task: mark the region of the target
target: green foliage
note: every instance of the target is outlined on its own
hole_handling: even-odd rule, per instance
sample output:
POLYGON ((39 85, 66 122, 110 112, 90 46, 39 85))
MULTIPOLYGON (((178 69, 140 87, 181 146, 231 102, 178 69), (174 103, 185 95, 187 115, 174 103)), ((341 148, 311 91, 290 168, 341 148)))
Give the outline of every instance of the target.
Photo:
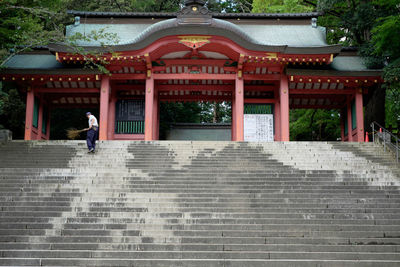
POLYGON ((14 138, 23 138, 24 132, 25 108, 25 104, 16 88, 12 85, 6 84, 1 85, 5 88, 0 89, 0 128, 5 128, 11 130, 13 133, 14 138))
POLYGON ((304 4, 303 1, 299 0, 254 0, 253 3, 253 7, 252 12, 255 13, 288 13, 305 12, 309 12, 313 10, 313 8, 304 4))
POLYGON ((372 35, 373 33, 372 41, 375 47, 375 53, 383 55, 390 57, 394 57, 396 58, 400 56, 400 15, 394 15, 383 18, 379 21, 382 23, 372 29, 372 35))
POLYGON ((207 0, 207 5, 208 9, 214 12, 218 13, 222 12, 229 13, 250 13, 252 9, 252 4, 253 0, 234 0, 230 1, 220 0, 209 0, 208 2, 207 0))
POLYGON ((339 113, 335 110, 320 110, 302 109, 297 110, 290 110, 290 140, 295 141, 304 141, 308 140, 317 141, 336 141, 340 136, 340 118, 339 113))
POLYGON ((327 38, 330 43, 340 43, 346 46, 355 46, 359 48, 359 53, 363 58, 368 68, 384 68, 385 87, 387 91, 386 104, 386 116, 387 124, 395 126, 399 124, 400 109, 398 108, 399 104, 399 86, 398 79, 400 72, 400 65, 398 60, 400 56, 400 0, 375 0, 371 1, 357 0, 350 1, 346 0, 319 0, 317 4, 319 11, 325 12, 325 16, 319 19, 319 24, 327 28, 327 38))
POLYGON ((52 42, 62 41, 65 38, 63 33, 64 27, 62 22, 66 19, 66 14, 62 13, 63 4, 63 0, 37 0, 33 1, 25 0, 5 0, 0 2, 0 57, 1 61, 0 66, 11 56, 16 53, 29 49, 36 46, 42 46, 52 42))
POLYGON ((400 58, 398 58, 386 67, 385 68, 384 76, 386 89, 386 107, 385 105, 386 113, 386 126, 389 127, 389 126, 398 127, 400 126, 400 58))

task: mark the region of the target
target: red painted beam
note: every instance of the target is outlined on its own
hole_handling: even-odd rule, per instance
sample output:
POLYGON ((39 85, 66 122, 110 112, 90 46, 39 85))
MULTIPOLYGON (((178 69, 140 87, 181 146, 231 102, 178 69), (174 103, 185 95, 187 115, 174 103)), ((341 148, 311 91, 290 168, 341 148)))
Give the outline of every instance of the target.
POLYGON ((289 92, 292 95, 297 94, 316 95, 322 95, 327 94, 332 95, 330 94, 337 95, 341 95, 354 94, 355 92, 354 90, 342 89, 343 90, 339 89, 290 89, 289 92))
POLYGON ((244 103, 253 104, 266 104, 275 103, 279 100, 271 99, 263 99, 249 98, 245 98, 244 101, 244 103))
POLYGON ((215 91, 228 92, 232 92, 234 89, 234 85, 171 85, 161 84, 156 86, 159 92, 160 91, 173 91, 177 90, 182 91, 215 91))
POLYGON ((110 78, 112 79, 110 80, 145 80, 146 78, 146 74, 136 74, 130 73, 132 74, 112 74, 110 78))
POLYGON ((338 105, 290 105, 290 109, 341 109, 342 107, 338 105))
POLYGON ((154 79, 159 80, 235 80, 236 74, 215 74, 201 73, 197 74, 187 73, 181 73, 179 74, 153 74, 154 78, 154 79))
POLYGON ((243 77, 244 80, 255 80, 272 81, 279 81, 281 75, 279 74, 244 74, 243 77))
POLYGON ((42 93, 99 93, 101 89, 97 88, 35 88, 35 92, 42 93))
POLYGON ((229 96, 221 96, 197 95, 193 95, 175 96, 173 95, 169 96, 159 95, 160 101, 170 101, 174 102, 179 101, 205 101, 231 101, 233 97, 229 96))
POLYGON ((226 62, 228 61, 232 62, 232 60, 228 59, 162 59, 158 60, 161 61, 167 66, 176 66, 180 65, 187 66, 198 65, 213 66, 217 66, 221 67, 225 66, 226 62))

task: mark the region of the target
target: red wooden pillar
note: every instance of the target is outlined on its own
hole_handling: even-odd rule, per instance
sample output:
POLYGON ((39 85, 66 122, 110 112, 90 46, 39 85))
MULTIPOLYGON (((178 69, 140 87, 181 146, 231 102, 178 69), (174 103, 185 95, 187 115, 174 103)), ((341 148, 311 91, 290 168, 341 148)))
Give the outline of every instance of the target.
POLYGON ((106 75, 104 75, 103 77, 102 75, 100 94, 100 112, 99 133, 99 140, 107 140, 108 118, 109 106, 110 84, 110 77, 106 75))
POLYGON ((351 101, 351 97, 348 97, 347 100, 347 122, 346 122, 348 126, 348 142, 352 142, 353 141, 352 130, 352 118, 351 101))
POLYGON ((236 141, 244 141, 244 82, 243 78, 238 78, 240 77, 236 76, 235 85, 235 135, 236 141))
POLYGON ((108 116, 108 135, 107 133, 108 140, 114 140, 115 126, 115 120, 116 102, 116 91, 111 89, 111 93, 110 96, 111 96, 109 109, 108 116))
POLYGON ((145 141, 149 141, 153 140, 153 127, 154 97, 154 79, 152 75, 151 77, 147 78, 146 80, 146 84, 145 91, 146 89, 145 98, 145 141))
POLYGON ((25 128, 25 134, 24 139, 27 140, 32 140, 32 129, 33 119, 34 99, 34 91, 29 86, 27 92, 26 109, 25 128))
POLYGON ((232 113, 231 120, 231 139, 232 141, 236 141, 236 123, 235 108, 236 104, 235 103, 235 98, 233 94, 232 98, 232 102, 231 107, 232 108, 231 113, 232 113))
POLYGON ((286 75, 282 75, 281 77, 280 84, 280 115, 281 121, 280 119, 281 131, 280 133, 281 137, 281 141, 288 141, 290 140, 289 129, 289 95, 288 80, 286 75))
POLYGON ((363 100, 362 89, 358 89, 355 96, 356 115, 357 127, 357 142, 364 142, 364 121, 363 104, 363 100))
POLYGON ((153 140, 157 140, 158 138, 157 139, 158 132, 157 134, 158 122, 158 116, 159 108, 158 93, 155 87, 154 89, 154 94, 153 111, 153 127, 152 125, 153 131, 153 140))
POLYGON ((281 141, 281 126, 280 121, 281 123, 280 108, 280 103, 278 98, 278 94, 276 94, 276 100, 274 106, 274 112, 275 136, 274 140, 277 141, 281 141))

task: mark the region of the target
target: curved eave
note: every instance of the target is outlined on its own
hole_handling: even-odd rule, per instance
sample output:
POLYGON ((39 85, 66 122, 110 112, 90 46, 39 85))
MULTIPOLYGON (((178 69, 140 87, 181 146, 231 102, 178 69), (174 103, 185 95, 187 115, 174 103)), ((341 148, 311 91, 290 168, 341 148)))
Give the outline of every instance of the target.
POLYGON ((92 69, 76 69, 68 68, 46 69, 19 69, 8 68, 0 70, 0 73, 6 75, 93 75, 102 74, 101 71, 92 69))
MULTIPOLYGON (((241 46, 249 50, 261 52, 273 52, 285 54, 300 54, 309 55, 328 54, 332 54, 336 55, 341 51, 342 45, 335 45, 316 47, 300 47, 278 46, 256 45, 258 44, 247 43, 243 42, 243 44, 239 43, 241 46)), ((148 45, 152 43, 145 44, 141 43, 135 43, 137 44, 120 45, 103 47, 93 46, 81 46, 88 53, 101 53, 122 52, 135 51, 143 49, 148 45)), ((49 50, 53 53, 59 52, 62 53, 75 53, 75 51, 68 46, 59 42, 58 44, 49 44, 49 50)))

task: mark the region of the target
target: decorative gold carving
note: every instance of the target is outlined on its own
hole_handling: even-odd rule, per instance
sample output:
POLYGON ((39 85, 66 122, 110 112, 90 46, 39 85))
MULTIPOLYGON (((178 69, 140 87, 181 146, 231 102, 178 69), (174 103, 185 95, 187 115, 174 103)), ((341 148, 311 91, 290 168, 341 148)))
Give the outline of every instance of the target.
POLYGON ((277 53, 272 53, 268 52, 267 54, 266 52, 266 58, 269 59, 277 59, 278 58, 277 53))
POLYGON ((238 77, 240 80, 243 76, 242 70, 239 70, 238 73, 238 77))
POLYGON ((148 69, 150 70, 147 70, 147 77, 150 78, 152 74, 152 70, 148 69))
POLYGON ((195 49, 199 48, 205 45, 206 44, 210 43, 210 40, 211 36, 179 36, 177 37, 181 40, 178 42, 190 48, 195 49))

